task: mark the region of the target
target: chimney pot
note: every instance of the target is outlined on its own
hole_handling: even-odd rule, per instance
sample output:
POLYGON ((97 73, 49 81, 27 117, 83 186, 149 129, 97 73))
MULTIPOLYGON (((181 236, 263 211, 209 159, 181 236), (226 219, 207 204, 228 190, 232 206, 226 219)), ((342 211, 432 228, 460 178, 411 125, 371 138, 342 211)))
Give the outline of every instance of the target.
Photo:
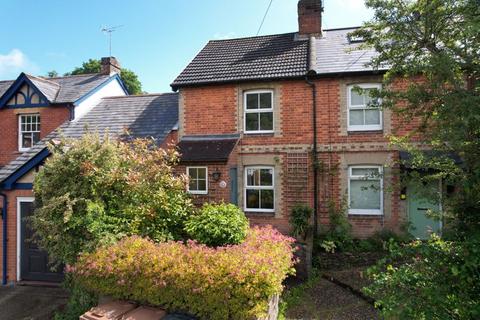
POLYGON ((299 35, 302 36, 321 36, 322 32, 322 19, 323 5, 322 0, 300 0, 298 3, 298 13, 299 35))
POLYGON ((114 57, 102 57, 101 60, 101 73, 107 75, 111 75, 115 73, 120 74, 121 72, 121 67, 119 61, 114 57))

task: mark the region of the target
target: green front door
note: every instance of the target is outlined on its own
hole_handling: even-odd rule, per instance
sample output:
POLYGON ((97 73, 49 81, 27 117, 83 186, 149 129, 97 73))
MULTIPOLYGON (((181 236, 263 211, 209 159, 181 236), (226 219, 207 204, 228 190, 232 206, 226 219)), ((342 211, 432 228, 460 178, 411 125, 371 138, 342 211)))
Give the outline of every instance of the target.
POLYGON ((431 211, 436 212, 440 212, 440 205, 439 201, 435 200, 433 195, 439 191, 439 183, 432 182, 422 187, 421 191, 414 187, 408 187, 408 211, 410 226, 411 226, 410 231, 415 238, 422 239, 428 239, 431 233, 435 233, 439 234, 441 230, 441 221, 427 216, 427 212, 431 211))

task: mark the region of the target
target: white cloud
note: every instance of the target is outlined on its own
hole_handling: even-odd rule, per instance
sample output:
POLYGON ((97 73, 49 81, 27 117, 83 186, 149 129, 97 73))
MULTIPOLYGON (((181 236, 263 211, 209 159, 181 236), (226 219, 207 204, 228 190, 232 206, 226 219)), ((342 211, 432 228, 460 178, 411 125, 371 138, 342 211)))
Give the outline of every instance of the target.
POLYGON ((231 39, 237 36, 235 32, 229 32, 227 33, 217 33, 214 35, 214 39, 216 40, 220 40, 231 39))
POLYGON ((365 1, 363 0, 337 0, 342 7, 352 9, 361 9, 365 7, 365 1))
POLYGON ((4 79, 8 77, 16 77, 21 71, 26 72, 35 73, 38 71, 38 67, 28 59, 28 58, 21 50, 17 49, 12 49, 9 53, 5 54, 0 54, 0 79, 4 79))

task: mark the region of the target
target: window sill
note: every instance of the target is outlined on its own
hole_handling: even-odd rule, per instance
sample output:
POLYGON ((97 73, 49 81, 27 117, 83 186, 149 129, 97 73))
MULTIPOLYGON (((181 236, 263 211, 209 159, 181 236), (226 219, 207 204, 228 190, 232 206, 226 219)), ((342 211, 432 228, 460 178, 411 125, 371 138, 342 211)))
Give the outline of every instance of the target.
POLYGON ((265 136, 274 136, 275 133, 273 132, 245 132, 242 134, 246 137, 250 137, 265 136))
POLYGON ((374 134, 383 133, 384 130, 382 129, 378 129, 360 130, 356 130, 348 129, 347 132, 350 136, 351 134, 355 135, 364 134, 374 134))
POLYGON ((379 217, 383 216, 383 213, 373 212, 366 212, 362 213, 356 212, 348 212, 348 216, 357 217, 379 217))
POLYGON ((246 211, 244 210, 245 215, 256 216, 274 217, 275 216, 275 212, 271 212, 257 211, 246 211))

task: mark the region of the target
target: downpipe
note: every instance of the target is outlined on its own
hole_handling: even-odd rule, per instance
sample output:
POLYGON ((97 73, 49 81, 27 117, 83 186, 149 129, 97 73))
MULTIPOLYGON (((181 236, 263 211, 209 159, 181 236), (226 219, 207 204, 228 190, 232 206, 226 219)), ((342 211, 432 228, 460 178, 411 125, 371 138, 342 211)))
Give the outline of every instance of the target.
POLYGON ((3 271, 2 278, 2 285, 7 285, 7 213, 7 209, 8 203, 6 194, 0 193, 0 195, 3 199, 2 216, 2 233, 3 237, 2 242, 2 267, 3 271))

